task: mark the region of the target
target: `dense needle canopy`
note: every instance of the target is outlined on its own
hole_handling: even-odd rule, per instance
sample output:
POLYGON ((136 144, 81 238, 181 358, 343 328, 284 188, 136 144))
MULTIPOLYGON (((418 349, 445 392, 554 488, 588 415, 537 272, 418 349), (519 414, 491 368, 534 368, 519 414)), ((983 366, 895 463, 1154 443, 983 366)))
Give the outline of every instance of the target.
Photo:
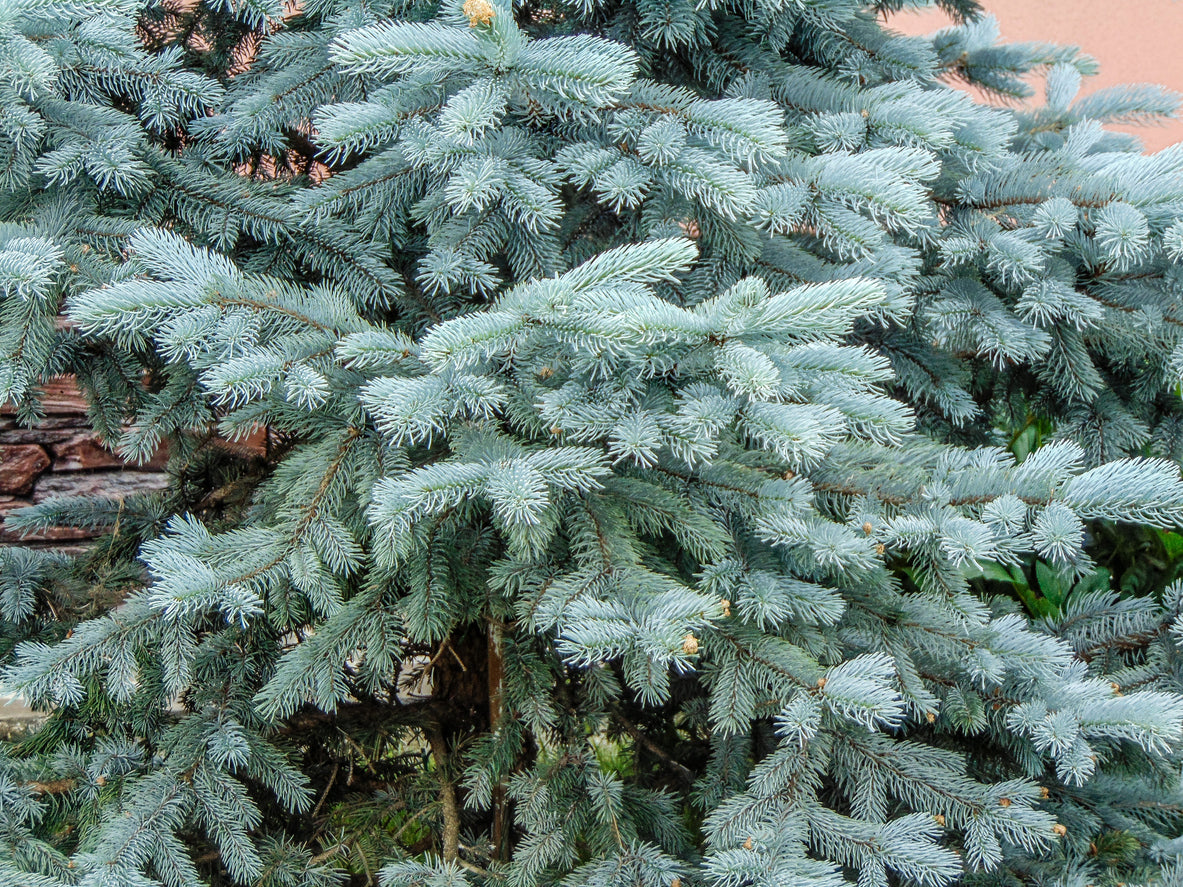
POLYGON ((4 686, 49 715, 43 727, 0 748, 0 887, 326 887, 337 884, 611 887, 1107 885, 1175 879, 1183 831, 1180 537, 1183 520, 1183 146, 1147 156, 1134 138, 1104 128, 1173 114, 1176 96, 1151 86, 1077 93, 1095 62, 1072 47, 997 44, 997 26, 969 0, 941 2, 958 24, 927 39, 894 34, 885 15, 904 3, 849 0, 302 0, 0 0, 0 400, 34 426, 45 380, 75 374, 100 438, 130 462, 168 451, 169 488, 117 498, 50 499, 8 515, 10 532, 81 526, 107 535, 77 556, 32 544, 0 547, 0 643, 4 686), (224 443, 263 429, 269 446, 252 457, 224 443), (949 80, 1015 101, 988 105, 949 80))

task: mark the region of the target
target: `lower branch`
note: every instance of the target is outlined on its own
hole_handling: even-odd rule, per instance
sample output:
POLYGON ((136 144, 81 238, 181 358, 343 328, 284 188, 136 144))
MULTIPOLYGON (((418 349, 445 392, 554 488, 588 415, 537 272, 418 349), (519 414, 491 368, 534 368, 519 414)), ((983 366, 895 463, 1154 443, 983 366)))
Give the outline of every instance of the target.
POLYGON ((436 770, 440 783, 440 800, 443 818, 442 855, 445 860, 457 860, 459 853, 460 823, 459 807, 455 787, 448 772, 448 754, 445 740, 441 727, 433 726, 426 731, 427 737, 436 765, 436 770))

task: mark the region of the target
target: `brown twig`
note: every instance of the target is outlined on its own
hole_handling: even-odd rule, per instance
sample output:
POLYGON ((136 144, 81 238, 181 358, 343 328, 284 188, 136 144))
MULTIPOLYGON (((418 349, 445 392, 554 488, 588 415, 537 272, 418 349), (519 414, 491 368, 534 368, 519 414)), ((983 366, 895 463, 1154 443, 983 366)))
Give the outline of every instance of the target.
MULTIPOLYGON (((503 695, 504 667, 502 651, 502 627, 500 623, 490 620, 487 627, 488 681, 490 730, 495 733, 501 724, 503 717, 503 695)), ((492 859, 500 859, 508 829, 508 806, 506 802, 506 787, 503 778, 493 787, 492 794, 493 815, 492 820, 492 859)))
POLYGON ((624 715, 618 707, 613 706, 611 711, 616 720, 625 731, 634 741, 643 746, 681 776, 688 783, 692 784, 695 780, 695 775, 693 771, 675 759, 667 752, 655 743, 624 715))
POLYGON ((334 761, 333 768, 327 784, 320 798, 311 813, 311 817, 314 818, 318 815, 334 784, 339 771, 339 761, 334 761))

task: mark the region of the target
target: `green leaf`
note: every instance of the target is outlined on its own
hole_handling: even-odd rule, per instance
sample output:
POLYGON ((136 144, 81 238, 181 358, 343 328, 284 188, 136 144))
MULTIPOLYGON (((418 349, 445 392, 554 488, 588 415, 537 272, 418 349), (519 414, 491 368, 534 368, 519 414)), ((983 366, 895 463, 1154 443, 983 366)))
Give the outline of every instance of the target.
POLYGON ((1058 612, 1066 596, 1066 591, 1059 577, 1052 567, 1041 561, 1036 561, 1035 566, 1036 577, 1040 592, 1053 609, 1053 612, 1058 612))

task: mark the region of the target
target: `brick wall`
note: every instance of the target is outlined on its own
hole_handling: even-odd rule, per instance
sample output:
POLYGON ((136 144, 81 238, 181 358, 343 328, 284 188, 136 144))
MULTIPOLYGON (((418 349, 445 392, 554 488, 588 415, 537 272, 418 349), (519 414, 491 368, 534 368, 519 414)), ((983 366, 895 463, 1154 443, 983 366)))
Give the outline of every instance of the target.
MULTIPOLYGON (((1178 50, 1183 41, 1183 3, 1178 0, 981 0, 987 12, 998 19, 1003 40, 1015 42, 1030 41, 1076 45, 1100 62, 1100 74, 1084 79, 1082 96, 1107 87, 1130 83, 1155 83, 1183 93, 1183 53, 1178 50)), ((1183 115, 1153 126, 1115 126, 1111 128, 1137 135, 1150 151, 1157 151, 1183 140, 1183 115)), ((888 26, 908 34, 926 34, 949 25, 952 21, 942 12, 932 8, 920 11, 910 10, 889 16, 888 26)), ((1030 78, 1041 101, 1043 84, 1040 76, 1030 78)))

